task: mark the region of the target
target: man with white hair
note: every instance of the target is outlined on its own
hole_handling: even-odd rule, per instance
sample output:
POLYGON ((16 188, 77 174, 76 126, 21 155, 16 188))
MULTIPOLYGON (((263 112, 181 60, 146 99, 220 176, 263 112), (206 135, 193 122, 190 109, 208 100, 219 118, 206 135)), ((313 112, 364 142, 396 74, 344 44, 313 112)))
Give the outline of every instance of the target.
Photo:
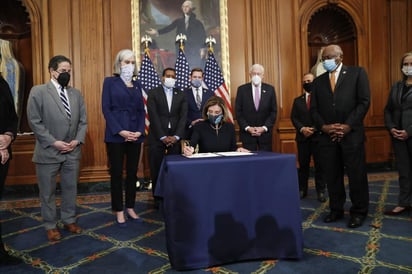
POLYGON ((240 130, 240 139, 244 148, 254 151, 261 150, 268 151, 272 151, 272 129, 276 119, 277 111, 277 102, 274 86, 262 82, 264 75, 264 67, 258 63, 251 66, 249 73, 252 82, 240 86, 237 91, 235 108, 236 112, 236 117, 240 130))

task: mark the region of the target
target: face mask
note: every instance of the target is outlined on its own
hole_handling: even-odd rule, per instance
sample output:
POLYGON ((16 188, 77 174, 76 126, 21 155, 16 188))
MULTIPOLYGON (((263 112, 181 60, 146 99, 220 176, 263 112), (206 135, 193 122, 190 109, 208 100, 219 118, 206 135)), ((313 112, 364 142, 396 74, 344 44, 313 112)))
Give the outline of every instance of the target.
POLYGON ((303 85, 303 88, 305 91, 310 93, 311 91, 312 86, 312 82, 308 83, 304 83, 303 85))
POLYGON ((322 64, 323 64, 324 69, 329 72, 330 72, 336 69, 337 65, 335 61, 335 59, 326 59, 328 60, 324 60, 322 64))
POLYGON ((198 79, 194 79, 191 81, 191 85, 196 88, 199 88, 201 86, 202 82, 202 80, 198 79))
POLYGON ((61 72, 57 78, 57 81, 62 87, 66 87, 70 80, 70 74, 67 72, 62 72, 62 74, 61 72))
POLYGON ((403 72, 405 76, 412 76, 412 66, 403 66, 402 68, 402 72, 403 72))
POLYGON ((164 81, 164 85, 168 88, 173 88, 175 85, 176 79, 172 78, 165 78, 164 81))
POLYGON ((254 75, 252 78, 252 83, 255 85, 259 85, 261 82, 261 77, 257 75, 254 75))
POLYGON ((122 81, 124 81, 128 83, 132 81, 133 73, 134 75, 135 66, 132 64, 128 64, 121 67, 120 77, 124 80, 122 81))
POLYGON ((216 125, 220 123, 223 118, 223 114, 216 115, 208 114, 208 119, 210 123, 216 125))

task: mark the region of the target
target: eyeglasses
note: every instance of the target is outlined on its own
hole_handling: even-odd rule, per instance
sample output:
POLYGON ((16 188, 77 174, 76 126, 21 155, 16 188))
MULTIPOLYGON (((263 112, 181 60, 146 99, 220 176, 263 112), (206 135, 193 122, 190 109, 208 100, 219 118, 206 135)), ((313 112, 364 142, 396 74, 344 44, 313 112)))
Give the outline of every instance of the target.
POLYGON ((322 56, 321 61, 324 61, 330 59, 334 59, 341 56, 339 55, 329 55, 327 56, 322 56))

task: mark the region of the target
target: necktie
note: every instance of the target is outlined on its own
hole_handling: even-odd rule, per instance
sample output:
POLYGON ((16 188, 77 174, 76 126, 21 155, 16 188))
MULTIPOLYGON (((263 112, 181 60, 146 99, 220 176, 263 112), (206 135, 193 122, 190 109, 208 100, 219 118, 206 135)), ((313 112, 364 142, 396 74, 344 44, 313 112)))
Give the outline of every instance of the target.
POLYGON ((333 93, 335 88, 336 82, 335 75, 336 71, 332 71, 330 75, 330 82, 332 91, 333 93))
POLYGON ((311 96, 309 93, 307 96, 307 103, 306 101, 307 105, 307 106, 308 111, 310 108, 310 104, 311 96))
POLYGON ((196 104, 198 109, 200 110, 201 108, 201 101, 200 92, 199 88, 196 88, 196 104))
POLYGON ((61 90, 59 91, 59 95, 65 109, 67 115, 70 119, 71 115, 70 107, 68 101, 68 100, 64 92, 64 87, 61 87, 61 90))
POLYGON ((256 86, 255 89, 255 109, 258 110, 259 106, 260 99, 260 95, 259 86, 256 86))

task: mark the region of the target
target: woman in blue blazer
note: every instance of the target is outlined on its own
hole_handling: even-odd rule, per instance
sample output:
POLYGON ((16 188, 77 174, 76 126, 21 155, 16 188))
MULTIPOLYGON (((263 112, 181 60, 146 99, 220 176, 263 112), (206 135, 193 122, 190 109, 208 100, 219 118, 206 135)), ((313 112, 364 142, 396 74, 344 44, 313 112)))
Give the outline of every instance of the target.
POLYGON ((136 187, 138 163, 141 149, 141 144, 144 138, 145 120, 145 111, 141 87, 134 78, 137 74, 135 62, 135 54, 130 49, 124 49, 119 52, 116 57, 114 63, 114 76, 105 78, 103 85, 102 104, 102 109, 106 122, 105 139, 110 167, 111 183, 111 193, 112 209, 116 214, 116 221, 120 227, 126 226, 126 218, 124 214, 123 197, 123 172, 124 160, 126 160, 125 201, 126 213, 130 220, 136 221, 140 221, 139 217, 134 210, 136 194, 136 187))

